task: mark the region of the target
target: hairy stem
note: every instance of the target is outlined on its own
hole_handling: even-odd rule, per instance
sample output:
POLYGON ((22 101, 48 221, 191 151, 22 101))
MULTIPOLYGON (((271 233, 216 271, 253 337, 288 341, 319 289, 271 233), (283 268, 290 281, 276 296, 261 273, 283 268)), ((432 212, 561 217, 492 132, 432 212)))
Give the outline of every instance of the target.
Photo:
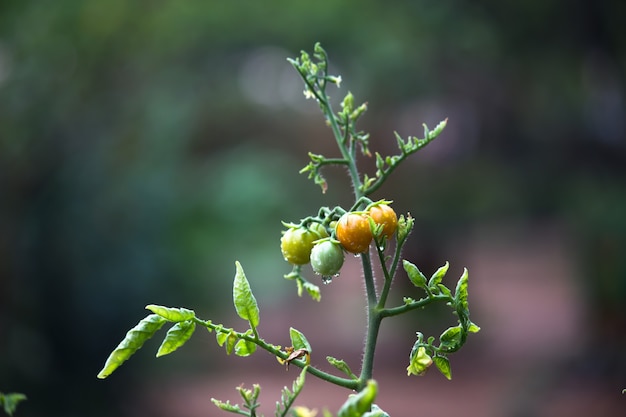
POLYGON ((367 296, 367 310, 368 314, 366 339, 360 377, 359 376, 360 390, 364 387, 367 381, 372 378, 374 357, 379 330, 382 318, 377 309, 377 298, 371 262, 369 253, 365 252, 361 256, 367 296))
MULTIPOLYGON (((225 329, 223 326, 214 324, 212 322, 194 318, 196 323, 211 330, 218 332, 228 331, 234 333, 239 338, 253 343, 271 354, 284 360, 288 358, 288 353, 281 351, 278 347, 268 343, 256 335, 251 335, 244 333, 235 331, 231 329, 225 329)), ((290 363, 300 368, 307 366, 307 373, 315 376, 321 379, 336 385, 353 390, 358 389, 358 380, 344 378, 333 375, 312 366, 301 360, 293 360, 290 363)))

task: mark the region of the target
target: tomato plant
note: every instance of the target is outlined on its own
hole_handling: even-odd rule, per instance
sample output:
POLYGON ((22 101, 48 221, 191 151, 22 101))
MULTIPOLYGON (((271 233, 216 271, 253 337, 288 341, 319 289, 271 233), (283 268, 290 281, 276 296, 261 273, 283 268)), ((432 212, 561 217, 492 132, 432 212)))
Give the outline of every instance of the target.
POLYGON ((355 254, 359 254, 367 251, 373 238, 371 229, 367 215, 360 213, 349 212, 341 216, 338 221, 335 229, 336 237, 346 251, 355 254))
MULTIPOLYGON (((344 251, 359 255, 365 289, 367 315, 364 343, 359 372, 355 374, 345 360, 327 356, 327 360, 341 375, 314 366, 312 345, 302 333, 291 326, 289 330, 290 346, 282 348, 263 339, 258 330, 260 320, 259 307, 242 267, 237 261, 233 289, 233 303, 238 316, 247 323, 247 328, 242 331, 199 318, 191 309, 148 305, 149 314, 130 330, 108 358, 98 376, 105 379, 166 324, 171 324, 156 356, 168 355, 184 345, 198 326, 215 333, 217 343, 229 354, 246 357, 261 349, 276 357, 281 364, 298 366, 302 370, 290 389, 284 388, 276 408, 276 417, 285 417, 291 412, 297 417, 310 416, 316 413, 304 407, 294 407, 294 402, 304 386, 305 376, 309 374, 335 385, 358 393, 350 396, 338 412, 337 417, 389 417, 374 403, 378 384, 372 379, 375 354, 380 328, 384 319, 422 309, 432 303, 441 303, 450 307, 459 324, 443 330, 437 344, 434 336, 426 337, 419 331, 410 352, 407 370, 408 375, 424 375, 433 364, 448 379, 452 377, 449 356, 464 345, 469 334, 481 330, 469 319, 468 288, 468 273, 466 268, 453 290, 442 282, 449 268, 447 262, 428 278, 412 263, 401 256, 403 248, 415 222, 408 214, 398 216, 385 199, 374 203, 369 196, 381 187, 400 163, 436 138, 447 124, 443 120, 432 132, 424 125, 424 138, 394 136, 400 153, 386 157, 374 152, 376 170, 372 177, 360 172, 356 164, 358 149, 366 157, 372 157, 369 147, 369 135, 356 129, 356 122, 368 108, 365 104, 355 105, 353 95, 348 92, 341 104, 341 110, 335 114, 326 91, 328 85, 340 85, 341 77, 329 75, 326 51, 317 43, 312 58, 304 51, 299 58, 289 60, 304 81, 306 97, 317 101, 333 134, 341 155, 336 159, 310 153, 310 163, 302 169, 325 192, 328 185, 321 171, 326 165, 346 166, 356 200, 348 210, 342 207, 321 207, 318 211, 294 223, 287 223, 280 244, 282 254, 292 269, 284 278, 296 282, 299 297, 304 290, 317 302, 321 297, 320 287, 306 278, 306 264, 311 263, 312 270, 326 283, 341 271, 344 261, 344 251), (404 296, 401 303, 389 307, 388 300, 392 283, 400 268, 404 269, 418 296, 404 296), (375 237, 376 243, 370 254, 370 244, 375 237), (379 271, 380 277, 375 277, 374 270, 379 271), (392 245, 380 244, 392 240, 392 245)), ((243 400, 242 406, 212 399, 213 403, 222 410, 250 417, 256 417, 261 386, 254 385, 253 389, 237 388, 243 400)), ((324 417, 333 416, 324 410, 324 417)))

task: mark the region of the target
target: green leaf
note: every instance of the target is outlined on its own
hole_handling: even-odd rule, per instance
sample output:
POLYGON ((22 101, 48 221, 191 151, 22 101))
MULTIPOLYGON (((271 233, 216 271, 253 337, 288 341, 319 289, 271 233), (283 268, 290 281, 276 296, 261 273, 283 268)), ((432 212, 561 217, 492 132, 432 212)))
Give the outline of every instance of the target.
POLYGON ((468 270, 464 268, 464 272, 457 283, 454 300, 457 311, 460 315, 462 314, 466 316, 469 314, 468 299, 468 270))
POLYGON ((156 355, 158 358, 173 352, 186 343, 194 332, 196 325, 194 321, 189 320, 187 321, 179 322, 177 323, 169 329, 156 355))
POLYGON ((411 282, 418 288, 427 289, 427 279, 419 269, 413 264, 407 260, 403 260, 403 266, 411 282))
POLYGON ((242 410, 240 409, 239 405, 232 405, 228 402, 230 401, 224 402, 211 397, 211 401, 219 408, 225 411, 241 414, 242 410))
POLYGON ((445 285, 441 284, 440 283, 437 287, 441 293, 451 298, 452 298, 452 294, 450 290, 445 285))
POLYGON ((306 338, 301 332, 294 328, 290 326, 290 336, 292 347, 296 350, 300 349, 304 349, 310 353, 311 353, 311 346, 306 338))
POLYGON ((358 379, 358 378, 351 370, 347 364, 344 360, 339 360, 333 357, 329 356, 325 357, 329 363, 336 368, 347 375, 349 377, 353 379, 358 379))
POLYGON ((440 356, 434 356, 433 360, 439 371, 449 380, 451 380, 452 376, 451 375, 451 369, 449 361, 446 357, 440 356))
POLYGON ((171 308, 157 305, 149 304, 145 308, 171 322, 182 322, 186 321, 191 320, 195 317, 195 311, 184 308, 171 308))
POLYGON ((248 341, 244 339, 239 339, 235 346, 234 350, 236 355, 243 357, 249 356, 255 352, 257 347, 255 343, 248 341))
POLYGON ((295 400, 302 390, 304 386, 306 374, 308 367, 309 366, 305 366, 302 370, 299 375, 293 383, 291 391, 285 386, 281 392, 281 400, 276 402, 276 409, 275 416, 280 417, 285 417, 291 408, 295 400))
POLYGON ((255 329, 259 323, 259 310, 258 305, 254 296, 252 293, 249 283, 239 262, 237 260, 236 265, 236 272, 233 289, 233 297, 234 303, 237 313, 242 319, 247 320, 250 324, 251 328, 255 329))
POLYGON ((226 341, 230 333, 228 332, 216 332, 216 339, 219 346, 222 347, 226 341))
POLYGON ((443 332, 439 337, 440 343, 451 344, 457 344, 461 342, 461 337, 463 330, 460 325, 458 326, 450 327, 443 332))
POLYGON ((373 380, 368 380, 365 388, 357 394, 350 395, 347 400, 338 411, 337 417, 361 417, 366 413, 370 411, 374 400, 377 394, 377 383, 373 380))
POLYGON ((308 281, 303 281, 302 284, 309 295, 314 301, 318 301, 318 303, 321 299, 320 287, 308 281))
POLYGON ((438 286, 447 272, 449 267, 449 263, 447 261, 444 266, 441 267, 433 274, 428 283, 428 287, 433 288, 438 288, 438 286))
POLYGON ((18 404, 19 403, 27 399, 26 395, 19 393, 10 393, 4 394, 0 392, 0 404, 3 408, 5 413, 12 416, 16 409, 18 404))
POLYGON ((139 322, 135 327, 128 331, 125 337, 110 355, 107 359, 103 368, 97 375, 98 379, 103 379, 107 377, 139 349, 143 346, 144 343, 154 335, 154 333, 160 329, 166 321, 166 319, 156 314, 150 314, 139 322))
POLYGON ((226 339, 226 343, 225 347, 227 355, 230 355, 234 350, 234 348, 238 340, 238 339, 237 335, 233 332, 231 332, 226 339))

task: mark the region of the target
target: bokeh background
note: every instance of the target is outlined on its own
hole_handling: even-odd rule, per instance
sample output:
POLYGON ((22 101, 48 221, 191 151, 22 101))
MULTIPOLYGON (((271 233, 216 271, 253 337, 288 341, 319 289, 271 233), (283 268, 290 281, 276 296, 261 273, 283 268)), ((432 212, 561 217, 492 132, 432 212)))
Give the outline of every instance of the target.
MULTIPOLYGON (((455 319, 437 308, 385 323, 375 376, 382 385, 377 403, 393 416, 617 416, 626 404, 626 255, 626 3, 619 0, 527 1, 318 1, 314 2, 62 0, 50 2, 0 1, 0 392, 23 391, 30 398, 18 408, 17 416, 221 416, 208 399, 237 400, 236 385, 261 382, 264 414, 271 415, 281 387, 295 379, 297 370, 286 371, 264 352, 245 359, 227 357, 208 332, 201 332, 172 357, 153 358, 160 340, 153 340, 105 382, 95 378, 105 359, 150 303, 190 307, 203 317, 244 327, 233 314, 230 295, 235 259, 242 262, 261 307, 261 334, 274 343, 287 345, 289 325, 304 332, 314 347, 313 362, 323 367, 326 354, 344 358, 356 370, 360 362, 364 305, 357 264, 351 259, 341 276, 322 288, 322 303, 297 297, 278 246, 282 220, 296 221, 323 206, 350 205, 351 197, 343 170, 327 170, 330 188, 326 195, 297 171, 307 163, 307 151, 334 156, 333 140, 314 103, 304 99, 300 82, 286 60, 320 41, 331 56, 332 72, 343 75, 341 90, 329 92, 338 101, 348 90, 370 106, 359 127, 372 133, 371 148, 384 154, 396 153, 394 134, 421 136, 423 121, 431 127, 446 117, 450 120, 442 136, 399 169, 375 197, 393 200, 395 209, 416 217, 416 228, 405 254, 428 275, 449 259, 449 285, 469 267, 472 318, 483 328, 452 361, 454 379, 448 382, 434 371, 421 378, 406 377, 405 369, 416 330, 437 335, 455 319)), ((349 392, 327 386, 310 377, 299 403, 335 411, 349 392)), ((413 291, 400 276, 395 301, 413 291)))

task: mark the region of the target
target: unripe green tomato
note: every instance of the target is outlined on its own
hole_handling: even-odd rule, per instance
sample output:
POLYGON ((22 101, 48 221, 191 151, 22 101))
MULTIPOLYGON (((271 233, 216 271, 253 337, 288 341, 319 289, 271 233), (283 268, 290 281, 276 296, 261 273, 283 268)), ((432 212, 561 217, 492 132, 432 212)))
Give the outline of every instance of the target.
POLYGON ((340 244, 330 240, 324 240, 313 247, 310 258, 312 268, 316 273, 326 277, 334 276, 339 273, 344 261, 344 254, 340 244))
POLYGON ((286 261, 295 265, 303 265, 308 263, 310 259, 311 251, 313 247, 313 242, 321 238, 316 233, 301 227, 287 229, 281 238, 281 251, 286 261))

